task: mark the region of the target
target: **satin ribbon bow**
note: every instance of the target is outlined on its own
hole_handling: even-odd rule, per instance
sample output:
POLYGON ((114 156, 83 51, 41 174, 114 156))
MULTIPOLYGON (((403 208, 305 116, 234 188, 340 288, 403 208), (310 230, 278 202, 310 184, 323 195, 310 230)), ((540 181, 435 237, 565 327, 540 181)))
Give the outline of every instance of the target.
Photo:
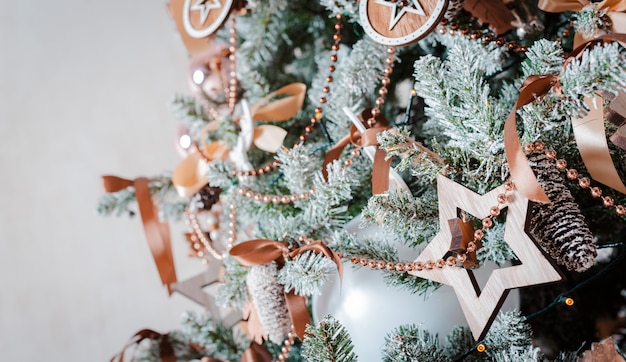
POLYGON ((168 223, 159 221, 158 210, 152 199, 149 189, 147 178, 141 177, 134 180, 129 180, 114 176, 107 175, 102 177, 103 184, 105 192, 110 193, 120 191, 128 187, 133 186, 146 237, 158 271, 162 282, 167 288, 170 295, 172 294, 171 285, 177 281, 173 255, 171 246, 169 226, 168 223))
MULTIPOLYGON (((340 279, 341 280, 343 272, 343 266, 340 256, 328 247, 321 241, 316 241, 298 248, 291 250, 283 243, 266 239, 255 239, 235 245, 229 252, 241 265, 250 266, 262 265, 272 261, 276 261, 282 264, 287 259, 295 258, 298 255, 308 251, 322 254, 334 261, 337 266, 340 279)), ((285 292, 285 297, 287 306, 295 333, 303 341, 306 325, 311 323, 306 303, 306 298, 292 292, 285 292)))
MULTIPOLYGON (((610 19, 611 33, 626 33, 626 13, 622 12, 626 10, 626 0, 606 0, 592 4, 589 0, 539 0, 538 5, 539 9, 548 12, 553 12, 555 13, 567 11, 573 11, 577 12, 590 5, 599 10, 603 10, 607 11, 606 16, 610 19)), ((574 38, 574 49, 585 41, 590 39, 585 37, 577 32, 574 38)), ((603 34, 589 34, 592 36, 602 35, 603 34)))
MULTIPOLYGON (((533 75, 526 79, 520 91, 519 97, 505 123, 504 130, 504 146, 511 177, 515 182, 516 187, 521 194, 527 198, 536 202, 549 203, 549 199, 540 186, 534 174, 522 149, 516 126, 516 113, 517 109, 548 93, 553 88, 557 93, 561 92, 558 75, 533 75)), ((626 194, 626 189, 618 175, 608 153, 604 132, 603 130, 600 135, 575 131, 580 153, 592 177, 596 180, 626 194)), ((576 48, 565 63, 564 68, 575 58, 581 56, 584 50, 598 43, 608 41, 617 41, 622 42, 626 41, 626 34, 608 34, 589 41, 576 48)), ((575 128, 585 123, 573 120, 575 128)))
POLYGON ((149 329, 143 329, 139 331, 132 337, 130 342, 123 348, 121 352, 112 358, 109 362, 123 362, 125 351, 133 345, 139 345, 143 340, 148 339, 160 342, 159 343, 159 356, 162 362, 176 362, 177 360, 174 351, 167 334, 162 334, 149 329))
MULTIPOLYGON (((250 108, 249 120, 245 117, 240 120, 241 126, 240 142, 238 142, 236 153, 246 153, 252 142, 258 148, 268 152, 275 152, 280 148, 287 133, 283 128, 267 124, 254 127, 251 125, 252 121, 270 121, 275 122, 288 120, 294 117, 300 110, 303 104, 307 86, 301 83, 291 83, 269 94, 250 108)), ((236 156, 243 159, 243 155, 235 155, 231 149, 225 142, 217 141, 206 144, 206 133, 216 130, 219 125, 219 121, 212 121, 201 132, 200 136, 201 144, 196 152, 192 153, 180 162, 173 174, 172 181, 178 193, 183 197, 191 197, 209 182, 206 173, 210 160, 222 160, 236 156)))
MULTIPOLYGON (((375 118, 376 122, 374 127, 366 129, 363 133, 359 132, 353 124, 351 127, 350 132, 347 136, 340 140, 327 152, 323 162, 322 171, 325 180, 328 180, 327 165, 335 160, 339 159, 340 155, 348 144, 352 144, 357 147, 376 146, 376 151, 374 157, 372 171, 372 194, 381 194, 388 190, 389 186, 389 174, 391 163, 391 159, 386 159, 386 152, 378 147, 379 144, 376 137, 379 133, 391 128, 385 118, 380 114, 375 118)), ((368 119, 372 118, 371 109, 365 109, 361 115, 361 119, 368 119)))

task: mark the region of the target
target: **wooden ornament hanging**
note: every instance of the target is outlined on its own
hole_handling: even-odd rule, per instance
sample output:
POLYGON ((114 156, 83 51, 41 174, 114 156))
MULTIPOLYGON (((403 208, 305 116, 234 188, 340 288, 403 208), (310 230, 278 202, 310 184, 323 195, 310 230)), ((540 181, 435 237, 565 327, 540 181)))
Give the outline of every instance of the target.
POLYGON ((577 361, 579 362, 625 362, 626 360, 617 352, 613 338, 608 338, 600 342, 596 342, 592 343, 591 349, 584 352, 584 356, 577 361))
POLYGON ((515 191, 506 192, 505 185, 501 186, 481 196, 441 175, 437 177, 438 188, 440 230, 415 261, 424 263, 443 258, 448 253, 452 236, 448 221, 457 217, 457 210, 460 209, 480 219, 490 216, 490 208, 495 205, 500 209, 507 209, 504 238, 521 263, 517 265, 500 268, 492 272, 482 290, 478 287, 472 271, 458 266, 428 269, 410 272, 410 274, 451 286, 455 292, 474 338, 478 341, 484 337, 503 303, 510 289, 558 281, 563 277, 525 231, 529 201, 515 191), (504 204, 498 204, 498 195, 506 193, 508 201, 504 204))
POLYGON ((169 7, 183 42, 190 56, 198 53, 209 48, 209 43, 208 39, 221 27, 228 17, 233 7, 236 0, 172 0, 169 7))
POLYGON ((435 28, 446 11, 448 0, 399 0, 395 1, 385 0, 361 0, 359 10, 360 22, 366 34, 378 43, 390 46, 404 46, 415 42, 429 34, 435 28))
POLYGON ((231 326, 240 321, 242 317, 241 313, 232 310, 224 311, 217 306, 215 296, 205 290, 205 288, 218 282, 220 275, 222 263, 220 261, 211 259, 206 270, 190 278, 183 281, 179 281, 171 285, 172 290, 180 294, 202 306, 215 318, 220 320, 227 326, 231 326))

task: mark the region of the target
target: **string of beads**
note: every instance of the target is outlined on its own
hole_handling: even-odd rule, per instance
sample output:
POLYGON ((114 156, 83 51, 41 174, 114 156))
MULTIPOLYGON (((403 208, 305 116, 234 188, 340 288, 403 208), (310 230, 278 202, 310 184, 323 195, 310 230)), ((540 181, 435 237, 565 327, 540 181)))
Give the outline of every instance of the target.
POLYGON ((555 150, 546 148, 543 142, 537 140, 537 142, 526 144, 524 148, 525 153, 530 153, 534 151, 540 152, 544 152, 547 158, 555 161, 555 164, 558 169, 565 172, 568 179, 573 181, 576 180, 581 188, 589 190, 592 197, 597 199, 601 199, 604 207, 609 208, 614 208, 615 212, 618 216, 626 216, 626 209, 625 205, 615 204, 615 199, 610 196, 603 196, 603 192, 601 188, 596 186, 591 187, 591 180, 587 177, 581 176, 577 170, 573 168, 568 168, 566 160, 558 158, 555 150))
MULTIPOLYGON (((196 252, 198 257, 204 257, 205 255, 201 249, 205 250, 217 260, 223 260, 225 256, 222 252, 216 250, 211 239, 207 235, 200 224, 197 215, 188 208, 185 212, 185 222, 189 227, 191 234, 191 241, 194 243, 200 243, 202 247, 199 245, 194 244, 193 249, 198 251, 196 252)), ((226 251, 230 250, 234 244, 236 240, 237 227, 236 222, 236 208, 234 204, 229 204, 229 219, 227 237, 227 242, 226 251)), ((202 261, 205 264, 209 262, 205 257, 202 261)))
POLYGON ((236 62, 237 40, 237 31, 235 25, 235 17, 231 16, 229 34, 230 32, 229 45, 229 57, 230 63, 229 76, 229 80, 227 98, 228 107, 231 115, 233 114, 236 105, 239 82, 238 82, 236 70, 236 62))
MULTIPOLYGON (((443 258, 435 260, 431 260, 414 262, 396 262, 372 259, 355 256, 350 257, 350 261, 354 264, 358 264, 364 267, 368 267, 375 269, 403 272, 430 270, 437 268, 457 266, 457 262, 463 263, 467 258, 467 254, 476 251, 476 244, 483 239, 485 234, 485 229, 493 228, 493 218, 500 214, 500 206, 493 205, 490 209, 490 215, 481 220, 482 228, 474 231, 474 240, 469 242, 465 252, 456 256, 450 256, 444 260, 443 258)), ((514 190, 514 184, 510 181, 505 182, 505 193, 497 194, 497 201, 499 205, 507 204, 508 198, 507 192, 514 190)))
POLYGON ((293 331, 293 326, 291 331, 287 334, 287 339, 283 342, 283 346, 282 346, 280 355, 277 358, 277 362, 284 362, 287 358, 289 354, 294 343, 295 335, 293 331))

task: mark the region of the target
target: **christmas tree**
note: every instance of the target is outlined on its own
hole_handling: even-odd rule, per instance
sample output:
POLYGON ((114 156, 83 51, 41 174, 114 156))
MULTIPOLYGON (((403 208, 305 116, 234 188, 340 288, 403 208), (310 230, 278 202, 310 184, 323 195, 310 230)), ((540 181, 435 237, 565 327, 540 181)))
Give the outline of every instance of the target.
POLYGON ((557 1, 417 0, 303 1, 299 0, 172 1, 168 6, 190 57, 189 93, 174 96, 171 117, 181 122, 180 143, 181 163, 172 173, 130 181, 107 175, 99 210, 103 215, 140 212, 163 285, 207 307, 207 315, 184 314, 182 329, 165 334, 142 331, 135 336, 135 360, 424 361, 533 361, 618 360, 626 349, 626 291, 624 252, 626 149, 626 69, 624 1, 581 2, 557 1), (207 264, 207 271, 183 282, 175 276, 167 222, 186 222, 190 231, 171 242, 189 242, 191 260, 207 264), (382 326, 397 317, 401 322, 382 332, 382 326), (374 277, 384 281, 384 286, 375 286, 374 277), (202 288, 217 285, 209 293, 202 288))

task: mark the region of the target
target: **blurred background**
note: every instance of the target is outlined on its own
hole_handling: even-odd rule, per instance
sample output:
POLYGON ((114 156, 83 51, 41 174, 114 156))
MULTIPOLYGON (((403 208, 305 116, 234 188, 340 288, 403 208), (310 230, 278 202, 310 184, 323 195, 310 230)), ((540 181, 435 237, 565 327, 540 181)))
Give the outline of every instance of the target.
MULTIPOLYGON (((100 217, 96 211, 97 202, 102 192, 100 175, 112 174, 128 178, 157 175, 174 169, 179 160, 173 144, 178 123, 169 110, 169 101, 176 94, 186 94, 187 56, 163 1, 145 0, 80 1, 76 0, 36 1, 1 1, 0 20, 0 238, 0 359, 6 361, 107 361, 119 352, 137 330, 145 327, 166 332, 179 326, 181 314, 187 310, 200 310, 195 304, 177 294, 169 298, 161 283, 145 239, 140 217, 100 217)), ((187 246, 181 237, 182 230, 175 227, 171 233, 179 279, 191 276, 202 267, 200 263, 187 257, 187 246)))

